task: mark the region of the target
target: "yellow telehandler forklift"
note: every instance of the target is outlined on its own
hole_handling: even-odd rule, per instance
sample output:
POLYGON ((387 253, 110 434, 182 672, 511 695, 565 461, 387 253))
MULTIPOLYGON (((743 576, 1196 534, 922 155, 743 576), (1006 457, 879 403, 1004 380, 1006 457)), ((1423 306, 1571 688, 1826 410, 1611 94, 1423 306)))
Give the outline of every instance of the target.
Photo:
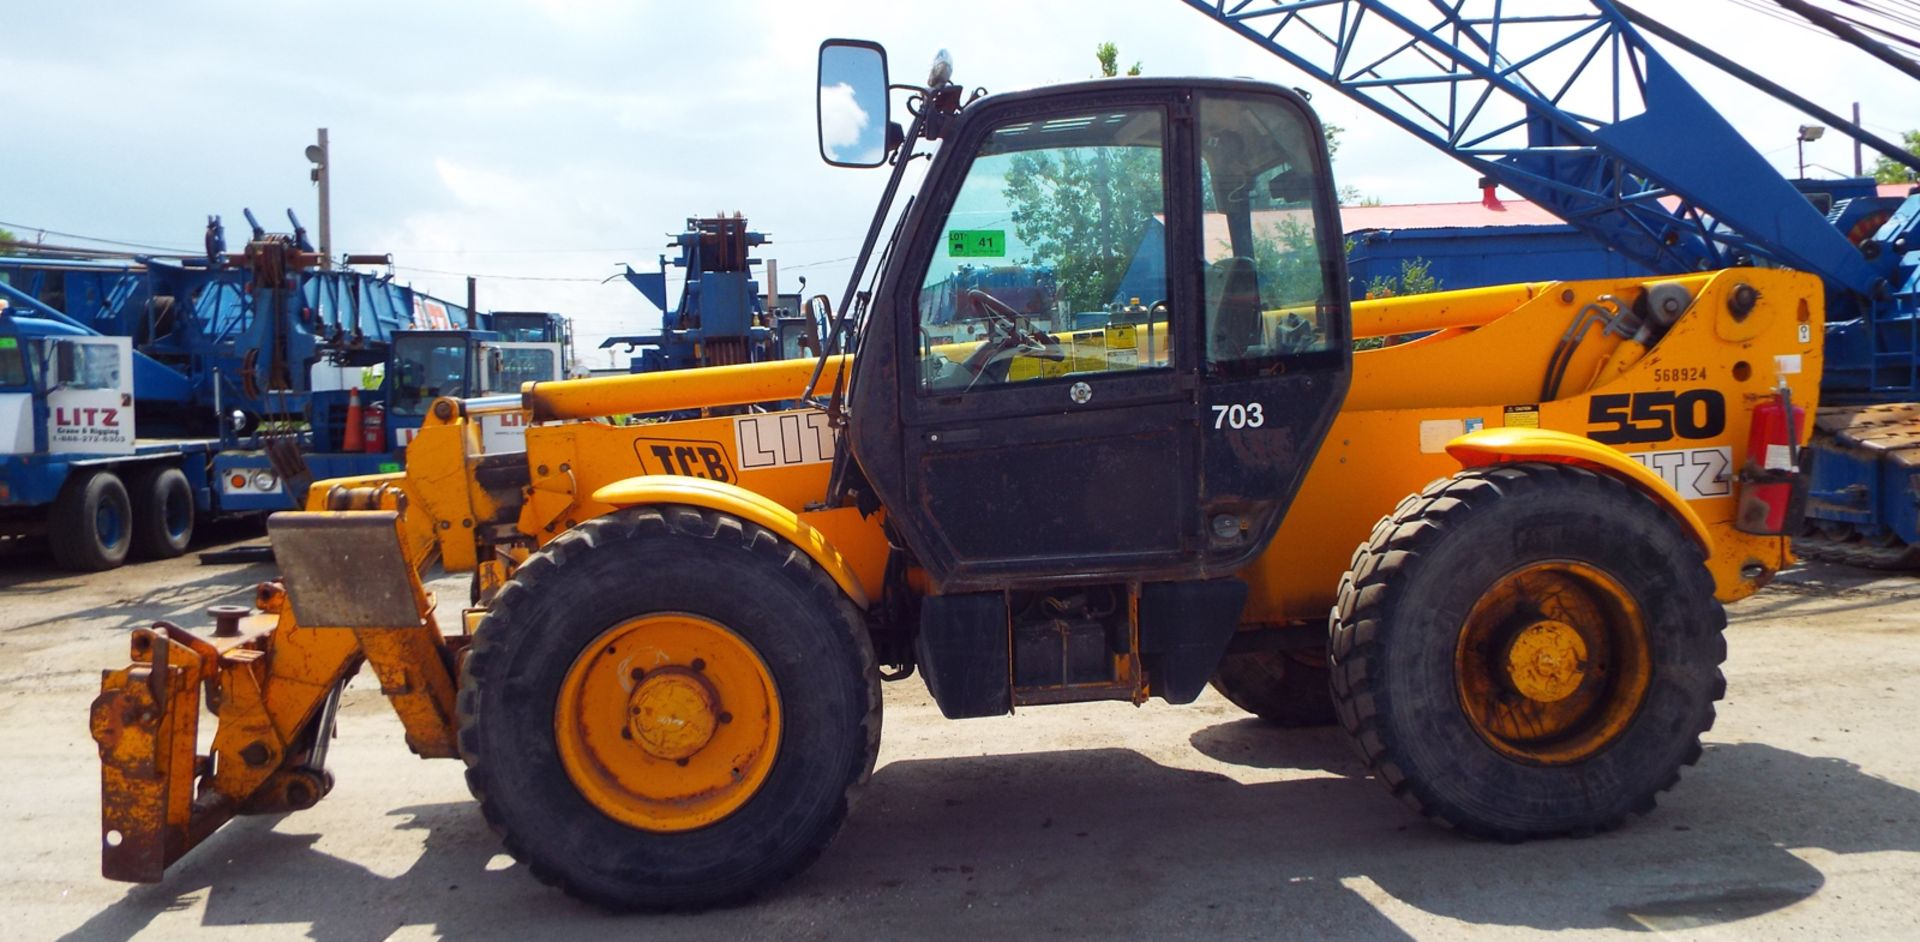
POLYGON ((820 358, 529 385, 520 396, 437 400, 400 473, 321 482, 269 524, 282 576, 200 634, 165 623, 132 632, 132 665, 106 673, 91 718, 103 765, 103 872, 147 882, 235 815, 305 809, 329 790, 325 759, 342 685, 370 665, 420 756, 461 758, 482 813, 537 878, 609 908, 697 907, 738 900, 804 868, 833 837, 876 760, 884 681, 919 673, 947 717, 990 717, 1032 705, 1097 700, 1192 702, 1207 686, 1277 724, 1341 723, 1380 782, 1420 812, 1465 832, 1502 839, 1595 832, 1648 809, 1696 758, 1722 689, 1724 603, 1750 595, 1786 564, 1804 490, 1796 459, 1820 370, 1821 286, 1793 272, 1739 268, 1664 279, 1538 284, 1349 303, 1339 220, 1321 126, 1300 94, 1256 81, 1116 79, 967 99, 944 58, 909 96, 910 127, 892 124, 884 52, 870 43, 824 43, 818 101, 824 158, 893 171, 820 358), (936 151, 863 290, 857 292, 908 164, 936 151), (473 574, 471 607, 446 618, 422 584, 434 567, 473 574), (487 452, 481 426, 525 420, 525 453, 487 452), (616 426, 603 416, 690 412, 699 418, 616 426), (198 733, 203 706, 218 722, 204 752, 198 733), (1398 342, 1354 353, 1368 336, 1398 342))

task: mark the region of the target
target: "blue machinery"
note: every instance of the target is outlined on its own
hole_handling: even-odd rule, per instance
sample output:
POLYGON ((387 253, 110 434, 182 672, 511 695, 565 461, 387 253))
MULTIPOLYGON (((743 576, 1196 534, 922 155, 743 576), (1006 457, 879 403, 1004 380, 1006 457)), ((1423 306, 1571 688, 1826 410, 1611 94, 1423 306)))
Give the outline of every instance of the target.
MULTIPOLYGON (((208 220, 204 258, 171 259, 19 246, 20 256, 0 259, 0 533, 48 532, 58 561, 72 568, 108 568, 132 549, 143 555, 174 555, 186 547, 197 515, 283 509, 300 498, 306 478, 366 473, 398 466, 397 451, 424 420, 424 398, 437 390, 475 394, 562 375, 568 323, 557 315, 533 312, 478 314, 365 271, 323 269, 296 218, 293 235, 267 234, 249 212, 252 234, 243 251, 229 256, 218 217, 208 220), (361 399, 384 408, 383 434, 371 451, 345 451, 349 388, 362 387, 378 368, 387 378, 361 399)), ((390 265, 389 256, 349 256, 349 265, 390 265)))
POLYGON ((666 285, 667 257, 660 256, 658 273, 640 273, 628 268, 623 277, 663 314, 660 333, 609 337, 601 345, 602 349, 623 345, 635 350, 629 370, 638 373, 791 358, 816 343, 820 328, 814 317, 801 314, 799 296, 781 296, 770 311, 751 268, 764 264, 749 251, 770 241, 766 235, 749 229, 743 215, 688 218, 686 230, 673 238, 680 251, 671 264, 686 271, 685 287, 676 306, 668 308, 666 285))
MULTIPOLYGON (((1920 275, 1920 196, 1896 200, 1832 193, 1823 207, 1781 176, 1648 42, 1640 30, 1652 33, 1895 160, 1920 171, 1920 158, 1624 5, 1606 0, 1549 4, 1428 0, 1182 0, 1206 15, 1561 218, 1650 272, 1681 272, 1749 264, 1783 265, 1818 274, 1828 286, 1826 364, 1807 517, 1822 538, 1809 545, 1858 563, 1901 567, 1920 564, 1920 275)), ((1920 68, 1892 63, 1917 77, 1920 68)))

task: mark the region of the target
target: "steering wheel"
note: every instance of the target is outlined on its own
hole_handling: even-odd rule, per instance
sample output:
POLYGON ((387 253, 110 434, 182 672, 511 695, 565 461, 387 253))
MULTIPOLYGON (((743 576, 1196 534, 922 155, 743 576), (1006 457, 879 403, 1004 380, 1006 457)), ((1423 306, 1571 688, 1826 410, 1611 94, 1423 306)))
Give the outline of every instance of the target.
POLYGON ((984 312, 990 324, 1004 330, 1010 342, 1009 346, 1021 350, 1029 355, 1057 361, 1065 360, 1065 354, 1055 339, 1043 332, 1036 333, 1023 328, 1019 321, 1021 314, 1005 302, 978 288, 968 290, 967 296, 977 310, 984 312))

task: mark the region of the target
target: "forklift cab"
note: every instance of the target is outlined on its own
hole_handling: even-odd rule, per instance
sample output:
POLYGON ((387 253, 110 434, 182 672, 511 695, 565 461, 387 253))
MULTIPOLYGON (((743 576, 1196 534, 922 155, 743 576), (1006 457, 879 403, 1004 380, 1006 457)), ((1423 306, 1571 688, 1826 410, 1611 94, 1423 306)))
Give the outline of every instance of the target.
POLYGON ((1190 582, 1232 575, 1269 542, 1344 398, 1352 363, 1343 241, 1321 125, 1298 93, 1252 81, 1108 79, 962 102, 939 64, 909 132, 883 139, 846 130, 886 125, 885 58, 876 45, 830 41, 821 52, 822 155, 841 165, 903 164, 920 139, 942 142, 891 246, 863 327, 847 400, 850 445, 864 478, 940 594, 1140 580, 1190 582), (964 265, 1048 267, 1055 275, 1052 297, 997 297, 991 288, 938 292, 964 265), (1076 313, 1108 311, 1107 325, 1085 330, 1076 313))

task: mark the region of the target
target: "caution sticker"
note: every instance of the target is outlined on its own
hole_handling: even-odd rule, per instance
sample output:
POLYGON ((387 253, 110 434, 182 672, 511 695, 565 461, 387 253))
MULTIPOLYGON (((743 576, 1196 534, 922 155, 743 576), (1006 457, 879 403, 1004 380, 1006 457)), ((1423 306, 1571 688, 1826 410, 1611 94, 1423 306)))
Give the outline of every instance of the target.
POLYGON ((1539 409, 1537 404, 1505 405, 1503 412, 1503 424, 1507 427, 1540 428, 1539 409))

